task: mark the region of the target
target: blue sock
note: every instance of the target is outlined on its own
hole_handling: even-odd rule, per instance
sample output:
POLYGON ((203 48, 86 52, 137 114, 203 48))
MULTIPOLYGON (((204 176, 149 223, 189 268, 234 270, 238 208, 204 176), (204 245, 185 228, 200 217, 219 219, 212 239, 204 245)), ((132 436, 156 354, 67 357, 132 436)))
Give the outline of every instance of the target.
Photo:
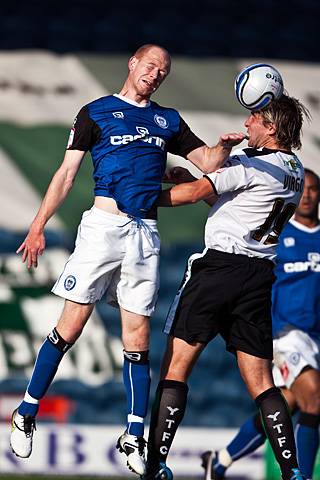
POLYGON ((241 426, 239 431, 232 441, 229 444, 226 448, 218 452, 213 463, 215 472, 219 475, 223 476, 226 470, 231 464, 234 461, 254 451, 265 442, 266 436, 264 432, 260 418, 260 414, 250 418, 241 426))
MULTIPOLYGON (((69 349, 71 345, 64 341, 55 328, 46 339, 39 350, 33 372, 27 390, 28 394, 35 399, 39 400, 44 396, 52 381, 55 375, 61 360, 65 352, 69 349)), ((18 412, 22 415, 28 414, 34 416, 38 413, 39 404, 30 403, 24 400, 23 401, 18 408, 18 412)))
POLYGON ((315 415, 301 412, 295 430, 295 434, 297 449, 298 464, 303 474, 308 478, 312 478, 313 471, 318 448, 319 446, 319 429, 320 415, 315 415))
POLYGON ((128 433, 137 436, 143 436, 144 432, 144 420, 147 413, 150 388, 150 367, 148 357, 148 351, 140 352, 132 352, 124 351, 123 379, 127 398, 127 427, 126 429, 128 433))
POLYGON ((241 426, 239 431, 235 438, 231 442, 227 447, 228 452, 232 458, 232 460, 236 460, 254 451, 265 442, 266 438, 262 425, 260 418, 260 414, 250 418, 241 426))

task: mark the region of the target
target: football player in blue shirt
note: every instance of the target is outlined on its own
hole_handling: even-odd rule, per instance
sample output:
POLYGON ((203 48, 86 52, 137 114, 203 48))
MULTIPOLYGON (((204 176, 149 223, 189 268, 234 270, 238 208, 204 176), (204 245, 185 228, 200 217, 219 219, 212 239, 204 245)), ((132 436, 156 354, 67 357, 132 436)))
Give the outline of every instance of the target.
POLYGON ((144 445, 144 421, 147 411, 150 382, 148 353, 149 347, 149 319, 155 308, 159 286, 159 259, 160 241, 157 229, 155 204, 161 189, 161 182, 166 166, 167 151, 185 157, 204 172, 213 171, 223 164, 233 145, 245 138, 245 134, 229 134, 222 136, 215 147, 209 147, 193 133, 176 110, 160 106, 149 99, 169 74, 171 61, 168 51, 156 45, 143 45, 128 61, 128 75, 120 93, 100 98, 83 107, 75 119, 64 160, 53 177, 26 238, 17 251, 29 267, 37 267, 38 257, 45 249, 44 227, 69 193, 86 152, 90 150, 93 163, 94 192, 95 198, 93 207, 84 213, 79 228, 74 251, 53 288, 53 293, 65 298, 65 306, 56 326, 44 342, 38 354, 31 379, 22 402, 13 413, 12 420, 11 447, 17 456, 27 458, 31 453, 34 428, 40 400, 45 394, 53 379, 62 358, 80 335, 96 303, 105 293, 109 302, 120 307, 124 353, 123 375, 127 398, 127 425, 125 433, 118 439, 118 448, 126 454, 129 468, 141 476, 145 470, 144 445))
MULTIPOLYGON (((318 206, 320 198, 320 180, 318 175, 309 169, 305 169, 305 181, 303 195, 293 218, 282 232, 277 250, 276 281, 273 288, 273 307, 272 311, 274 344, 274 365, 273 372, 275 384, 281 388, 291 410, 300 409, 295 431, 298 460, 302 472, 311 480, 319 443, 320 403, 320 225, 318 213, 318 206)), ((260 416, 256 415, 245 422, 236 436, 227 447, 217 452, 207 451, 202 456, 206 480, 223 480, 228 467, 236 460, 250 453, 265 442, 266 437, 260 416)))

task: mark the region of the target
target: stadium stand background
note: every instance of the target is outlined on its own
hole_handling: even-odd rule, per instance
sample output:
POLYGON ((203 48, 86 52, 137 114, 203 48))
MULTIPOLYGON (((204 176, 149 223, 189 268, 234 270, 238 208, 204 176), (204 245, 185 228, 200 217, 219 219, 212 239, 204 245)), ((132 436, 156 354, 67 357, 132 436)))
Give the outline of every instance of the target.
MULTIPOLYGON (((213 143, 221 132, 241 129, 246 112, 236 103, 233 93, 233 79, 242 67, 254 60, 268 60, 283 72, 289 92, 302 99, 310 109, 314 119, 304 136, 303 160, 318 172, 320 100, 319 2, 309 0, 304 2, 212 1, 189 2, 164 0, 155 4, 123 1, 120 8, 107 2, 94 0, 61 2, 15 1, 2 5, 0 25, 0 199, 2 207, 0 214, 0 420, 7 420, 26 386, 37 349, 59 312, 62 303, 48 293, 70 249, 81 213, 92 201, 90 160, 84 163, 70 197, 50 224, 47 236, 47 250, 36 272, 26 272, 15 252, 25 233, 53 172, 62 157, 72 119, 81 105, 94 98, 118 90, 126 74, 126 59, 140 44, 152 42, 164 45, 174 56, 172 73, 155 98, 161 103, 178 108, 196 132, 209 143, 213 143)), ((41 416, 43 420, 83 424, 122 424, 124 420, 125 402, 121 376, 122 353, 117 312, 100 302, 81 339, 64 364, 42 407, 41 416)), ((225 353, 223 343, 218 339, 206 349, 190 380, 190 405, 184 421, 184 426, 211 427, 237 427, 254 410, 231 355, 225 353)), ((153 320, 151 356, 154 389, 165 340, 161 332, 164 317, 183 273, 185 260, 190 253, 202 250, 202 235, 207 209, 204 204, 171 211, 161 211, 159 223, 163 242, 161 271, 162 281, 158 308, 153 320)))
POLYGON ((134 51, 139 44, 150 42, 158 43, 165 46, 174 54, 195 56, 236 57, 267 57, 277 59, 301 60, 315 62, 320 61, 318 20, 320 11, 319 1, 314 0, 287 0, 283 1, 269 0, 262 2, 255 0, 246 0, 241 2, 236 0, 201 0, 196 2, 180 0, 164 0, 153 2, 123 0, 120 5, 115 2, 106 2, 102 0, 72 0, 67 2, 50 0, 43 2, 34 0, 23 2, 16 0, 2 4, 0 23, 0 43, 2 49, 38 48, 51 50, 60 53, 74 51, 125 53, 134 51))

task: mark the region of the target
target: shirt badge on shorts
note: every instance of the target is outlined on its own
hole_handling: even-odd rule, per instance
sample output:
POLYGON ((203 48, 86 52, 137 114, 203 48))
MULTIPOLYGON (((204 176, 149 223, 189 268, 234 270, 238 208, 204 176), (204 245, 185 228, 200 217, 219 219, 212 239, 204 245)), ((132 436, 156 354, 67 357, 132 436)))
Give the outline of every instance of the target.
POLYGON ((64 288, 68 291, 72 290, 75 287, 76 283, 76 278, 72 275, 68 275, 70 276, 67 276, 64 282, 64 288))
POLYGON ((167 120, 163 117, 156 114, 155 113, 154 119, 155 123, 160 127, 164 129, 168 128, 169 124, 167 120))
POLYGON ((297 365, 299 363, 300 359, 300 353, 298 352, 294 352, 290 354, 289 360, 293 365, 297 365))

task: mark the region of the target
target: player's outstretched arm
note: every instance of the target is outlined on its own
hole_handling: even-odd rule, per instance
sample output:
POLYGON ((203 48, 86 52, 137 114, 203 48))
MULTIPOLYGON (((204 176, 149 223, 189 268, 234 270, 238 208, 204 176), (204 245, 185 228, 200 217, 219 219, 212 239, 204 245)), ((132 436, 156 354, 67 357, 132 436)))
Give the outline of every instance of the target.
POLYGON ((241 143, 243 140, 248 138, 246 134, 242 133, 226 133, 228 134, 221 135, 217 144, 213 147, 209 147, 205 145, 192 151, 187 155, 187 159, 200 169, 204 173, 210 173, 222 167, 229 156, 233 147, 241 143))
POLYGON ((75 177, 80 167, 85 152, 77 150, 68 150, 61 165, 54 175, 50 183, 37 213, 29 229, 27 236, 15 253, 22 253, 22 261, 27 263, 28 268, 37 267, 38 263, 38 256, 42 254, 45 248, 45 244, 44 229, 47 222, 53 215, 64 200, 72 187, 75 177))
POLYGON ((200 179, 186 183, 182 183, 175 186, 169 189, 164 190, 159 194, 157 205, 163 207, 172 207, 189 204, 192 204, 210 197, 212 204, 216 201, 218 197, 213 190, 213 186, 209 179, 205 177, 200 179))
MULTIPOLYGON (((182 183, 193 182, 198 179, 190 173, 188 169, 180 166, 176 166, 167 171, 166 171, 165 175, 163 179, 163 183, 173 183, 177 185, 182 183)), ((217 199, 217 195, 211 191, 209 197, 203 199, 205 203, 211 206, 215 203, 217 199)))

